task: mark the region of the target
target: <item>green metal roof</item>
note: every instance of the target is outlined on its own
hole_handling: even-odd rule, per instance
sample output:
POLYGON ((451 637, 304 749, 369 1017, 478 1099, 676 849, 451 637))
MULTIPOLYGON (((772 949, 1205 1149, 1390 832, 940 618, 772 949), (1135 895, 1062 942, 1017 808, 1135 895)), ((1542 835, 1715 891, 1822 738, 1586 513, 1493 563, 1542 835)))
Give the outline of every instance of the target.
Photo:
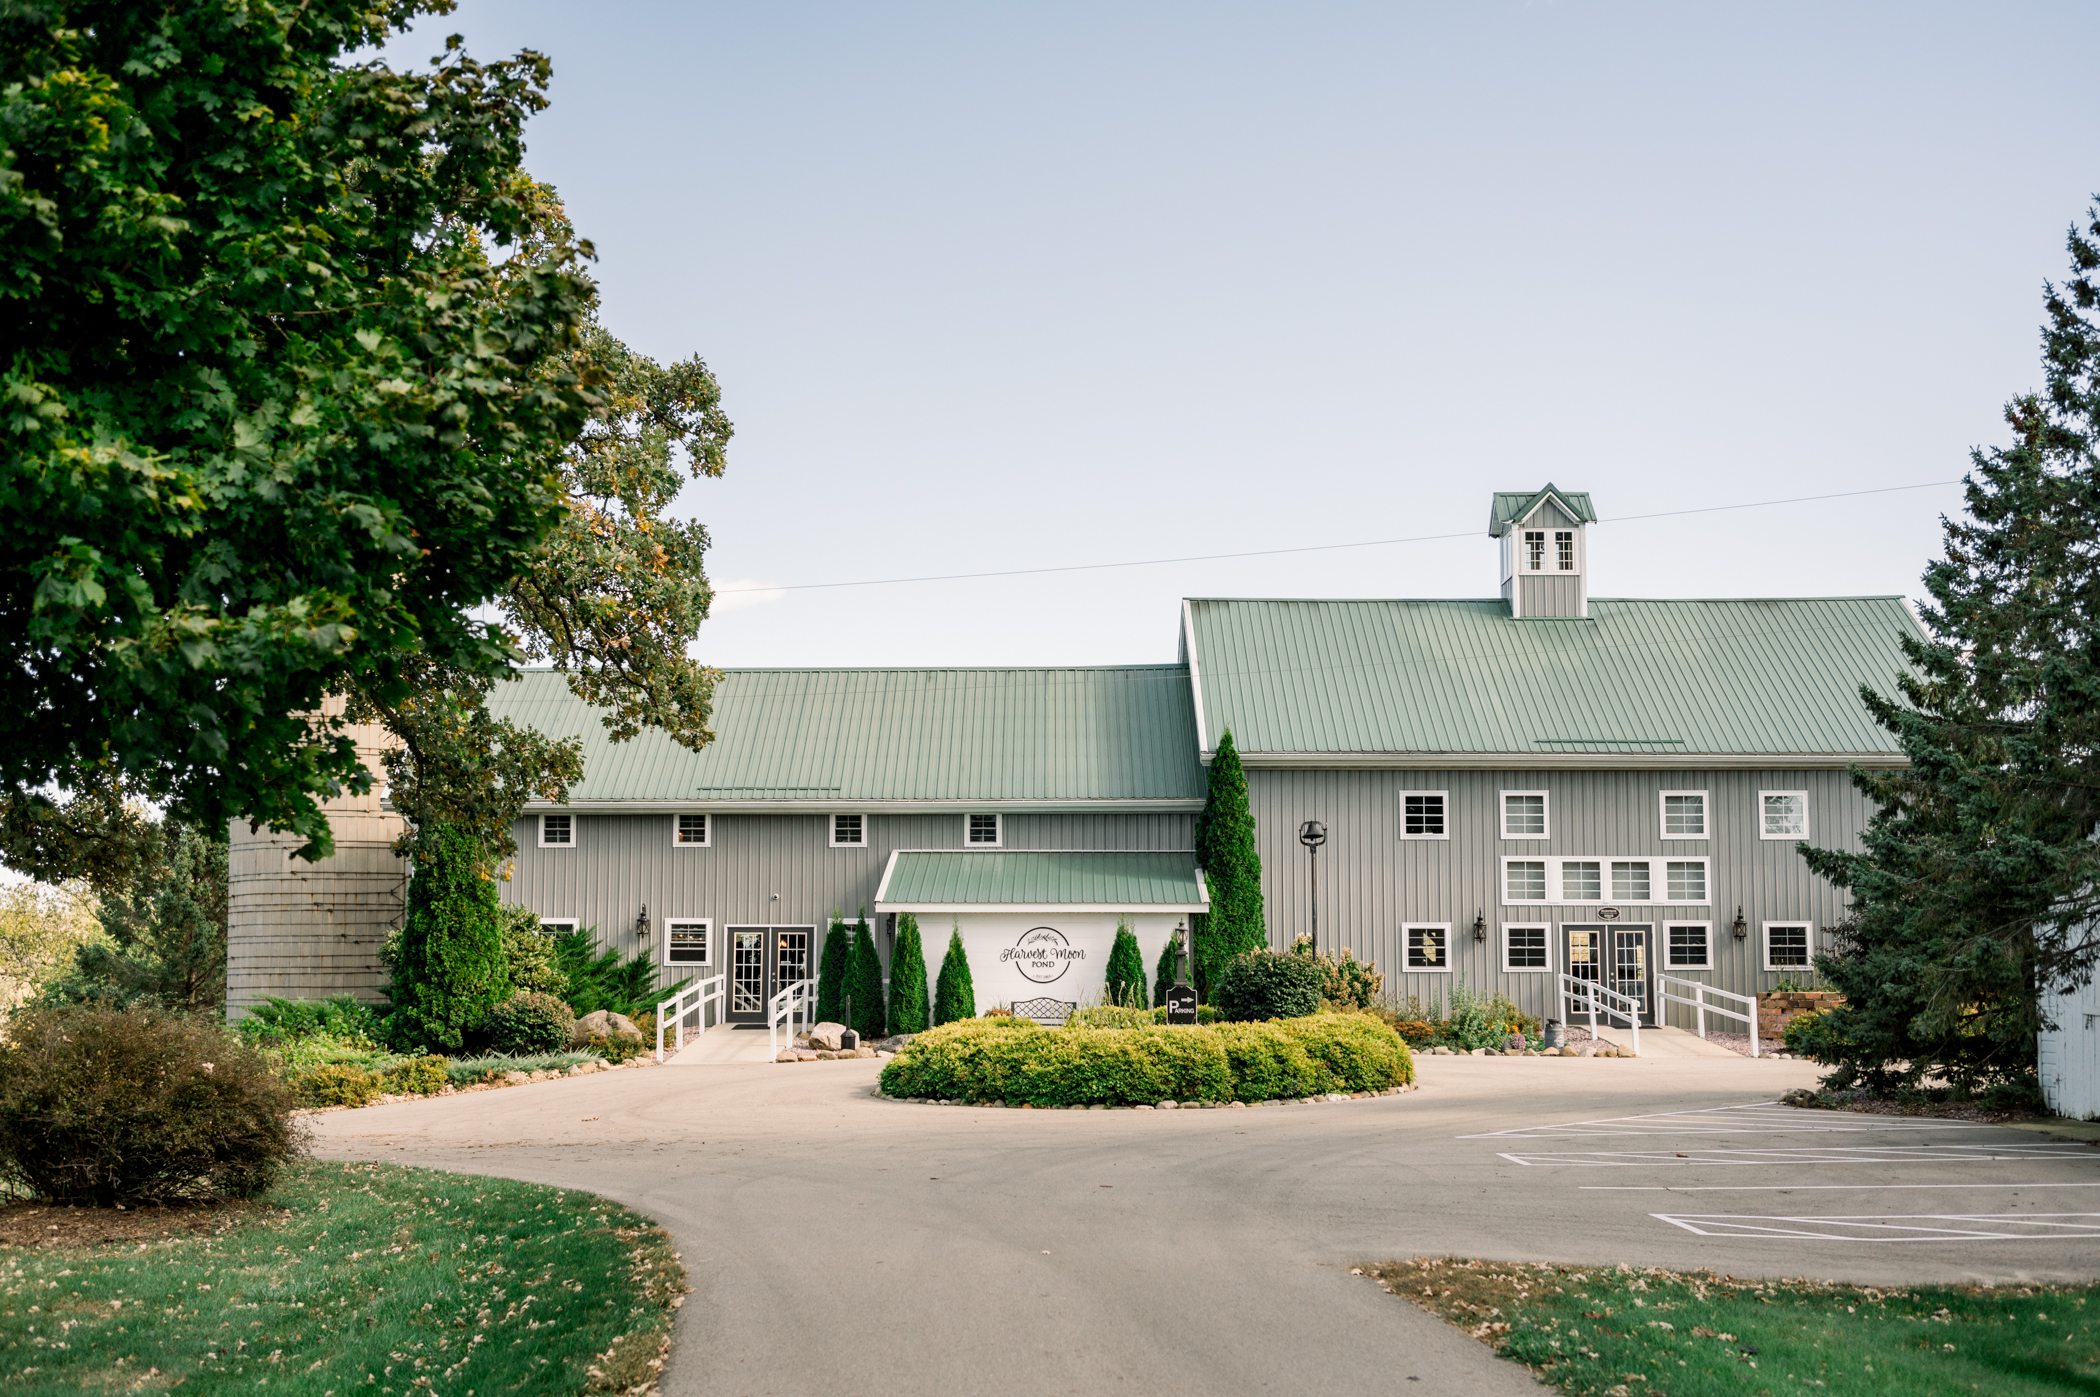
POLYGON ((1565 492, 1548 483, 1543 489, 1530 492, 1498 492, 1492 497, 1489 536, 1499 538, 1516 522, 1528 516, 1539 502, 1550 496, 1560 501, 1577 523, 1595 522, 1597 517, 1590 495, 1586 492, 1565 492))
POLYGON ((1493 754, 1671 756, 1880 755, 1898 751, 1891 738, 1869 718, 1857 694, 1862 684, 1890 693, 1905 665, 1898 639, 1920 629, 1899 597, 1677 601, 1591 599, 1589 619, 1512 619, 1501 600, 1190 600, 1188 615, 1203 740, 1211 748, 1227 728, 1245 754, 1493 754))
POLYGON ((596 713, 572 694, 563 675, 547 670, 523 670, 491 695, 491 712, 553 736, 582 738, 585 776, 570 792, 570 804, 732 802, 833 805, 903 801, 941 803, 1200 802, 1205 792, 1184 665, 1086 668, 908 669, 760 669, 724 671, 716 696, 713 744, 695 754, 650 729, 624 744, 610 741, 596 713))
POLYGON ((1007 851, 899 851, 894 853, 874 900, 879 911, 935 911, 1002 908, 1090 908, 1113 911, 1205 911, 1209 900, 1191 852, 1007 851))

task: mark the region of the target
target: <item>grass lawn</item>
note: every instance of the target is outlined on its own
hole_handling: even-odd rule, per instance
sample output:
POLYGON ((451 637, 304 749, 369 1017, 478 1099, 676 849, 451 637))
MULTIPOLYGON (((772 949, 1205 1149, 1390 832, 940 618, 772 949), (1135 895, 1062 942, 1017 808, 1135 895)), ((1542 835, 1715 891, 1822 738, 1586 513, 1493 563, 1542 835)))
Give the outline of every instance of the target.
POLYGON ((1461 1327, 1566 1392, 1582 1394, 1859 1394, 1989 1393, 2009 1397, 2025 1394, 2100 1393, 2099 1286, 1875 1289, 1801 1281, 1742 1280, 1695 1272, 1537 1265, 1431 1258, 1367 1267, 1388 1289, 1461 1327))
POLYGON ((594 1195, 528 1184, 388 1166, 302 1162, 261 1203, 214 1211, 9 1209, 4 1236, 17 1242, 46 1231, 58 1241, 0 1246, 0 1390, 15 1395, 129 1391, 327 1393, 557 1394, 624 1390, 652 1381, 683 1286, 683 1272, 664 1234, 644 1218, 594 1195))

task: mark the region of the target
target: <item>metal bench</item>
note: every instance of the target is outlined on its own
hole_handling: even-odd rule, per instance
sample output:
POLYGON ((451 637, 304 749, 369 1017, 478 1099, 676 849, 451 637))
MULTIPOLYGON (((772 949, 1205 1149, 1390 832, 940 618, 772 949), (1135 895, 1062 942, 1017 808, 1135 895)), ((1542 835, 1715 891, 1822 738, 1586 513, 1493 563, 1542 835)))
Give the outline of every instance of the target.
POLYGON ((1011 1010, 1016 1016, 1026 1018, 1047 1026, 1061 1026, 1066 1023, 1078 1007, 1076 1001, 1065 1001, 1052 998, 1042 997, 1014 1002, 1011 1010))

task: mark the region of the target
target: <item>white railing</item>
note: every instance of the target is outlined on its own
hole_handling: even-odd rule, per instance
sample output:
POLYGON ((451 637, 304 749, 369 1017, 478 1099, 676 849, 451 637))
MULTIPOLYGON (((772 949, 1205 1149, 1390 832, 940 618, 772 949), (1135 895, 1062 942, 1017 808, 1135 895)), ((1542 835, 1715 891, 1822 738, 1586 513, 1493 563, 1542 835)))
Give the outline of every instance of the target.
POLYGON ((726 975, 718 975, 691 983, 676 995, 659 1003, 656 1010, 656 1059, 660 1064, 665 1058, 666 1026, 672 1027, 675 1037, 674 1052, 684 1049, 687 1017, 697 1016, 696 1036, 705 1032, 708 1026, 707 1008, 711 1004, 716 1008, 715 1023, 719 1026, 724 1020, 726 1009, 726 975))
POLYGON ((1641 1005, 1637 999, 1593 981, 1562 973, 1558 976, 1563 1019, 1571 1023, 1577 1013, 1587 1013, 1591 1038, 1598 1041, 1598 1015, 1604 1015, 1607 1023, 1617 1018, 1629 1030, 1631 1052, 1638 1057, 1641 1005))
POLYGON ((1760 1054, 1755 997, 1718 989, 1703 983, 1666 975, 1657 975, 1658 992, 1664 1001, 1690 1006, 1695 1010, 1697 1036, 1707 1038, 1706 1015, 1712 1013, 1744 1022, 1748 1026, 1750 1056, 1755 1059, 1760 1054), (1673 986, 1693 991, 1689 997, 1671 992, 1673 986), (1742 1007, 1734 1009, 1714 1000, 1731 1002, 1742 1007))
POLYGON ((814 1026, 814 1006, 815 980, 806 979, 789 985, 777 993, 768 1004, 769 1060, 777 1059, 783 1027, 787 1045, 792 1047, 797 1032, 796 1023, 799 1014, 803 1032, 814 1026))

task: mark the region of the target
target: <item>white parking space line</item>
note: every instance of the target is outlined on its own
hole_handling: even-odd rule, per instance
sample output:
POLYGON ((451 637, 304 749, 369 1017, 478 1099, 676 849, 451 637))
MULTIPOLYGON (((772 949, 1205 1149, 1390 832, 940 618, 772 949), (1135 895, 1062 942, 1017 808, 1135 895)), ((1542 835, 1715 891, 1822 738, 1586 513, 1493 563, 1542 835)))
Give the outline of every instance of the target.
POLYGON ((1745 1192, 1851 1191, 1866 1192, 1920 1190, 1942 1191, 1961 1190, 2002 1190, 2076 1188, 2100 1188, 2100 1180, 2085 1181, 2056 1181, 1965 1183, 1692 1185, 1657 1184, 1647 1185, 1578 1185, 1579 1191, 1652 1191, 1676 1194, 1716 1191, 1745 1192))
POLYGON ((1709 1165, 1784 1165, 1949 1163, 2052 1159, 2095 1159, 2095 1152, 2082 1146, 2049 1144, 1982 1146, 1921 1144, 1914 1146, 1806 1146, 1779 1148, 1696 1147, 1682 1151, 1659 1150, 1528 1152, 1500 1152, 1500 1157, 1520 1165, 1540 1167, 1679 1167, 1709 1165))
POLYGON ((2100 1213, 2018 1214, 1923 1214, 1880 1216, 1718 1215, 1679 1215, 1656 1213, 1652 1217, 1702 1237, 1811 1239, 1866 1243, 1936 1241, 2062 1241, 2100 1238, 2100 1213))
POLYGON ((1515 1139, 1708 1135, 1791 1133, 1906 1133, 1992 1129, 1982 1123, 1908 1117, 1878 1116, 1804 1110, 1763 1102, 1751 1104, 1522 1127, 1456 1137, 1462 1139, 1515 1139))

